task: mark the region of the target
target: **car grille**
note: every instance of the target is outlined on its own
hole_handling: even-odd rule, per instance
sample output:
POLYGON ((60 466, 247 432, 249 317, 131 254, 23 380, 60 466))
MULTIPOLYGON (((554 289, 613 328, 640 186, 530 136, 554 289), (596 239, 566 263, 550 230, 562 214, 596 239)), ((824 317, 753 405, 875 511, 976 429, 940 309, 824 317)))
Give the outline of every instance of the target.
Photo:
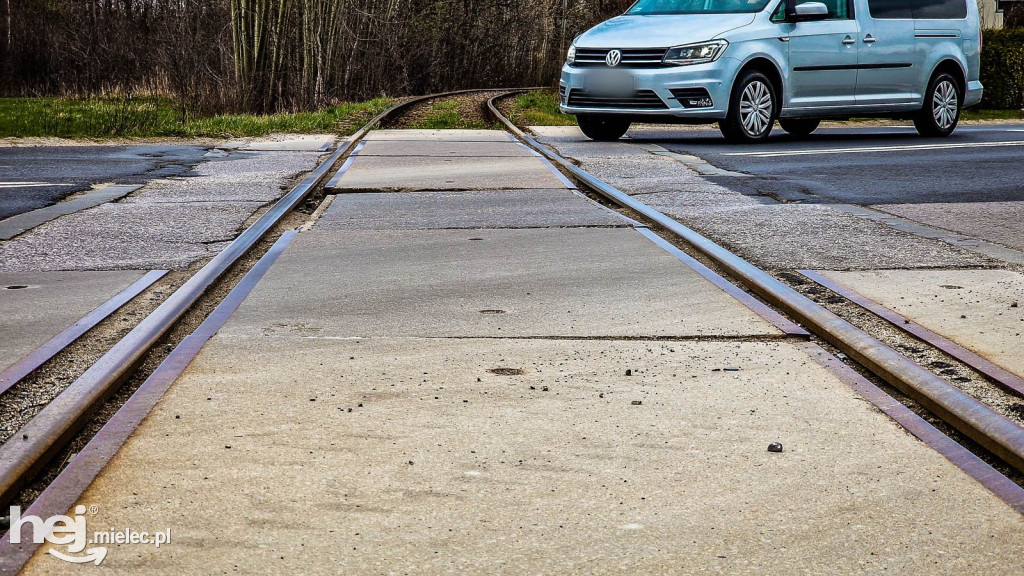
MULTIPOLYGON (((653 48, 649 49, 621 49, 622 58, 618 68, 654 68, 666 66, 662 61, 667 50, 663 48, 653 48)), ((612 48, 594 49, 577 48, 575 60, 572 66, 577 67, 607 67, 606 58, 612 48)))
POLYGON ((641 90, 636 92, 631 96, 621 97, 590 94, 582 90, 575 89, 570 91, 568 102, 569 107, 592 108, 625 109, 641 109, 648 110, 667 109, 668 107, 662 99, 654 92, 650 90, 641 90))
POLYGON ((675 98, 685 108, 708 108, 714 105, 707 88, 684 88, 682 89, 672 89, 670 90, 675 98))

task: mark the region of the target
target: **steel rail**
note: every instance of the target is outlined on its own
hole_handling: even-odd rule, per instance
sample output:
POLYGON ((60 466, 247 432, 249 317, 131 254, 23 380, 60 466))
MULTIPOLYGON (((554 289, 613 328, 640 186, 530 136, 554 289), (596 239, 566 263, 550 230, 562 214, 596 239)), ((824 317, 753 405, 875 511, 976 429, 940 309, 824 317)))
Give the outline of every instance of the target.
POLYGON ((419 97, 400 103, 380 113, 343 142, 333 154, 282 198, 166 300, 0 447, 0 506, 8 504, 23 486, 81 429, 97 406, 112 395, 130 376, 146 354, 219 279, 257 244, 281 219, 295 208, 319 185, 324 182, 339 159, 374 127, 410 107, 425 101, 476 92, 484 90, 464 90, 419 97))
POLYGON ((512 133, 594 191, 621 207, 631 209, 674 234, 727 270, 733 277, 772 304, 784 311, 817 336, 837 347, 854 360, 896 388, 1018 470, 1024 471, 1024 429, 988 406, 951 385, 934 374, 740 257, 659 211, 650 207, 596 178, 538 142, 519 128, 500 112, 495 103, 500 96, 488 101, 489 112, 512 133))

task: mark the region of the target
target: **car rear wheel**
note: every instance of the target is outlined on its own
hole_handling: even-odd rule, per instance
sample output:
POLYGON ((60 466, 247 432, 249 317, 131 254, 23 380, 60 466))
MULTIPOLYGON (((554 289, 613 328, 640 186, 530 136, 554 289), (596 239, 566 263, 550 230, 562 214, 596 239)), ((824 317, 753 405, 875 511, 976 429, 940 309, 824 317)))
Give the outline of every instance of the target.
POLYGON ((779 124, 782 129, 792 136, 801 137, 807 136, 814 132, 820 125, 820 120, 806 119, 779 119, 779 124))
POLYGON ((947 137, 953 133, 960 119, 962 97, 958 82, 950 74, 942 73, 936 75, 929 84, 924 105, 914 120, 915 127, 921 136, 930 137, 947 137))
POLYGON ((720 130, 727 140, 734 143, 755 143, 764 141, 769 137, 777 114, 777 103, 775 90, 770 80, 763 74, 754 70, 748 70, 739 76, 734 85, 726 118, 719 122, 720 130))
POLYGON ((624 120, 609 116, 577 115, 578 124, 583 133, 593 140, 600 141, 614 141, 619 139, 627 132, 631 125, 630 121, 624 120))

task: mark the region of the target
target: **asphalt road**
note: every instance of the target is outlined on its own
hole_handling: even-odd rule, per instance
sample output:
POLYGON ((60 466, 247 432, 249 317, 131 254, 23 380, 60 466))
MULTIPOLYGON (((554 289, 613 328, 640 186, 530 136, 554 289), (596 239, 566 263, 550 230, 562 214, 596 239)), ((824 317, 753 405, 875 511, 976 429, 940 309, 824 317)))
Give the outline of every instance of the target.
POLYGON ((91 185, 100 183, 139 184, 155 179, 186 173, 201 160, 206 150, 197 146, 145 145, 135 146, 0 147, 0 219, 53 204, 71 194, 89 189, 91 185))
POLYGON ((757 178, 709 178, 720 184, 747 194, 772 196, 780 200, 810 203, 842 203, 864 205, 1017 201, 1024 200, 1024 124, 982 126, 962 126, 949 139, 923 139, 910 127, 851 127, 823 129, 804 139, 793 138, 777 127, 769 142, 759 145, 727 145, 717 130, 680 128, 669 131, 632 130, 630 136, 638 141, 656 144, 674 152, 697 156, 722 169, 750 174, 757 178))

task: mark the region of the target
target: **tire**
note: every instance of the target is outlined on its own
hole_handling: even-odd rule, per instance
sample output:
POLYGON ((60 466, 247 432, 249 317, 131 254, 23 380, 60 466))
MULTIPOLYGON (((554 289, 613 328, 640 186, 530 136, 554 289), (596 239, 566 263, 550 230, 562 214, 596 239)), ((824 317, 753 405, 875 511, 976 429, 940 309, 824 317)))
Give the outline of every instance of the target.
POLYGON ((926 137, 948 137, 953 133, 960 119, 963 96, 959 83, 954 77, 947 73, 940 73, 935 75, 929 83, 923 107, 914 119, 915 126, 920 135, 926 137))
POLYGON ((733 87, 726 119, 719 122, 720 131, 730 143, 758 143, 767 140, 771 132, 779 108, 776 91, 770 80, 763 74, 754 70, 748 70, 738 77, 733 87))
POLYGON ((579 115, 577 119, 579 127, 586 136, 595 141, 615 141, 619 139, 627 132, 631 125, 630 121, 619 119, 612 116, 579 115))
POLYGON ((821 121, 814 119, 779 119, 778 121, 781 128, 789 134, 796 137, 804 137, 808 136, 816 130, 819 126, 821 121))

